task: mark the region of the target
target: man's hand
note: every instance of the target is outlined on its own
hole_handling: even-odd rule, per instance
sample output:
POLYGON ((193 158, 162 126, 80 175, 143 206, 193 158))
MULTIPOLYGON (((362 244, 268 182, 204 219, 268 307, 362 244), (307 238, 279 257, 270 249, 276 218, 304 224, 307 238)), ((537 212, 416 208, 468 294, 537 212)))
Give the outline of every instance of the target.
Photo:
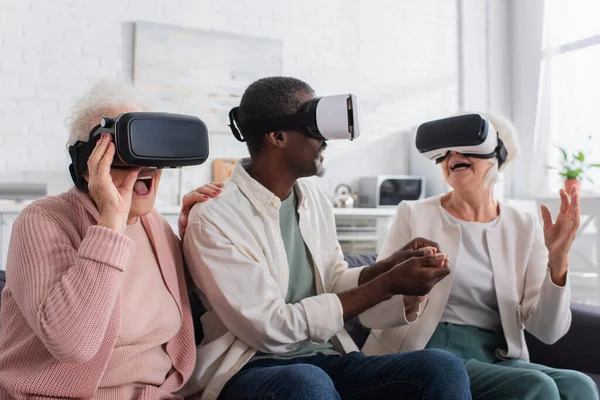
POLYGON ((450 273, 447 256, 441 252, 435 254, 417 257, 413 257, 395 266, 381 277, 386 279, 387 283, 386 287, 389 295, 426 296, 436 284, 450 273))
POLYGON ((387 272, 399 264, 413 257, 420 257, 441 252, 438 244, 430 240, 418 237, 412 240, 400 249, 385 259, 379 261, 363 270, 359 278, 359 285, 365 284, 380 275, 387 272))
POLYGON ((414 250, 412 251, 419 250, 425 248, 435 248, 434 254, 436 252, 441 252, 439 245, 435 242, 424 238, 419 237, 412 240, 400 249, 405 251, 410 250, 414 250))
MULTIPOLYGON (((407 317, 411 314, 418 311, 421 303, 427 299, 428 295, 424 295, 422 296, 404 296, 403 300, 405 309, 405 313, 407 317)), ((426 248, 423 255, 431 255, 435 253, 436 249, 426 248)))
MULTIPOLYGON (((379 262, 370 267, 364 268, 358 281, 363 281, 365 273, 374 275, 371 279, 361 282, 359 286, 346 292, 338 293, 344 312, 344 320, 350 319, 372 307, 399 294, 411 296, 425 296, 434 286, 438 282, 450 273, 447 256, 428 248, 419 250, 404 250, 416 255, 388 269, 387 263, 391 262, 387 259, 379 262), (381 269, 386 268, 384 272, 375 276, 378 263, 381 269)), ((392 257, 400 257, 400 253, 392 255, 392 257)))
POLYGON ((400 249, 384 260, 391 268, 407 260, 412 257, 420 257, 424 255, 428 255, 441 252, 438 244, 437 243, 424 238, 419 237, 412 240, 400 249), (430 249, 431 253, 425 254, 423 252, 430 249))

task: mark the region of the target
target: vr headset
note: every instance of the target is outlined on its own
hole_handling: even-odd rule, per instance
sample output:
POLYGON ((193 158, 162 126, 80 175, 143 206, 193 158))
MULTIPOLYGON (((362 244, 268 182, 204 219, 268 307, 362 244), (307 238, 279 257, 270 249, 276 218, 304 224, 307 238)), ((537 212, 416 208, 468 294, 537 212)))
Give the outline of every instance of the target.
POLYGON ((327 140, 347 139, 354 140, 360 136, 360 117, 357 97, 351 94, 343 95, 324 96, 310 100, 305 104, 300 111, 294 114, 268 120, 254 120, 246 121, 240 126, 239 121, 239 107, 235 107, 229 112, 230 127, 234 136, 241 142, 247 141, 244 136, 256 134, 260 134, 285 130, 301 130, 309 136, 316 139, 327 140))
POLYGON ((499 167, 505 162, 508 154, 504 144, 499 138, 496 130, 490 122, 478 114, 470 114, 426 122, 418 127, 416 137, 416 146, 419 152, 426 157, 439 163, 447 157, 450 151, 458 152, 468 157, 481 158, 497 158, 499 167))
POLYGON ((206 126, 199 118, 192 116, 166 113, 144 112, 126 112, 115 118, 102 118, 99 124, 90 131, 88 142, 78 141, 68 149, 72 162, 69 167, 70 174, 77 188, 83 192, 87 192, 87 182, 83 176, 87 169, 87 162, 97 142, 103 133, 107 132, 111 134, 116 150, 112 164, 113 168, 147 167, 152 168, 175 168, 194 165, 199 165, 205 162, 209 154, 208 132, 206 126))

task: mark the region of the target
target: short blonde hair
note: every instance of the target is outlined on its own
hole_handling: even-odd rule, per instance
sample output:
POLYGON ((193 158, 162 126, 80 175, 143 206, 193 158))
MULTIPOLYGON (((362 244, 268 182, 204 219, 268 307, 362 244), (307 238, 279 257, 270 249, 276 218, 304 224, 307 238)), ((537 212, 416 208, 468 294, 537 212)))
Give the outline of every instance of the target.
POLYGON ((140 95, 130 82, 124 81, 115 81, 103 80, 95 84, 82 96, 76 99, 70 116, 66 122, 69 130, 68 147, 79 141, 88 142, 90 130, 98 123, 102 117, 113 114, 116 110, 135 106, 143 109, 147 109, 142 103, 140 95))

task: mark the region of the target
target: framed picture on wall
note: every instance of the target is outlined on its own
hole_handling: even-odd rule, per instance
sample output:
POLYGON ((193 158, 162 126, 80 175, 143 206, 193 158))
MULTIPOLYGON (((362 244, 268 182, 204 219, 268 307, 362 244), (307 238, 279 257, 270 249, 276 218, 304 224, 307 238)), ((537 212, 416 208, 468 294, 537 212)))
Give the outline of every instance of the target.
POLYGON ((206 123, 210 133, 229 132, 228 110, 239 104, 241 96, 248 85, 262 77, 282 74, 283 51, 283 43, 279 40, 208 30, 197 29, 147 22, 135 22, 133 83, 144 94, 153 110, 189 114, 198 116, 206 123))

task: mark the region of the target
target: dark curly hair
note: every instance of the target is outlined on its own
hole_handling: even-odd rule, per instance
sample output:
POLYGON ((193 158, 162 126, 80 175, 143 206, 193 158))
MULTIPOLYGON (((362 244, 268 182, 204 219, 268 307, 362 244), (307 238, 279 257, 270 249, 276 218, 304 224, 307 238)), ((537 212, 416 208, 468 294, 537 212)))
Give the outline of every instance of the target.
MULTIPOLYGON (((246 121, 255 120, 266 120, 293 114, 299 111, 302 105, 299 95, 299 93, 307 93, 314 94, 314 90, 306 83, 298 79, 290 77, 269 77, 260 79, 251 84, 245 91, 240 102, 238 118, 238 122, 242 127, 246 121)), ((258 157, 263 150, 265 139, 265 134, 247 134, 243 132, 251 157, 258 157)))

